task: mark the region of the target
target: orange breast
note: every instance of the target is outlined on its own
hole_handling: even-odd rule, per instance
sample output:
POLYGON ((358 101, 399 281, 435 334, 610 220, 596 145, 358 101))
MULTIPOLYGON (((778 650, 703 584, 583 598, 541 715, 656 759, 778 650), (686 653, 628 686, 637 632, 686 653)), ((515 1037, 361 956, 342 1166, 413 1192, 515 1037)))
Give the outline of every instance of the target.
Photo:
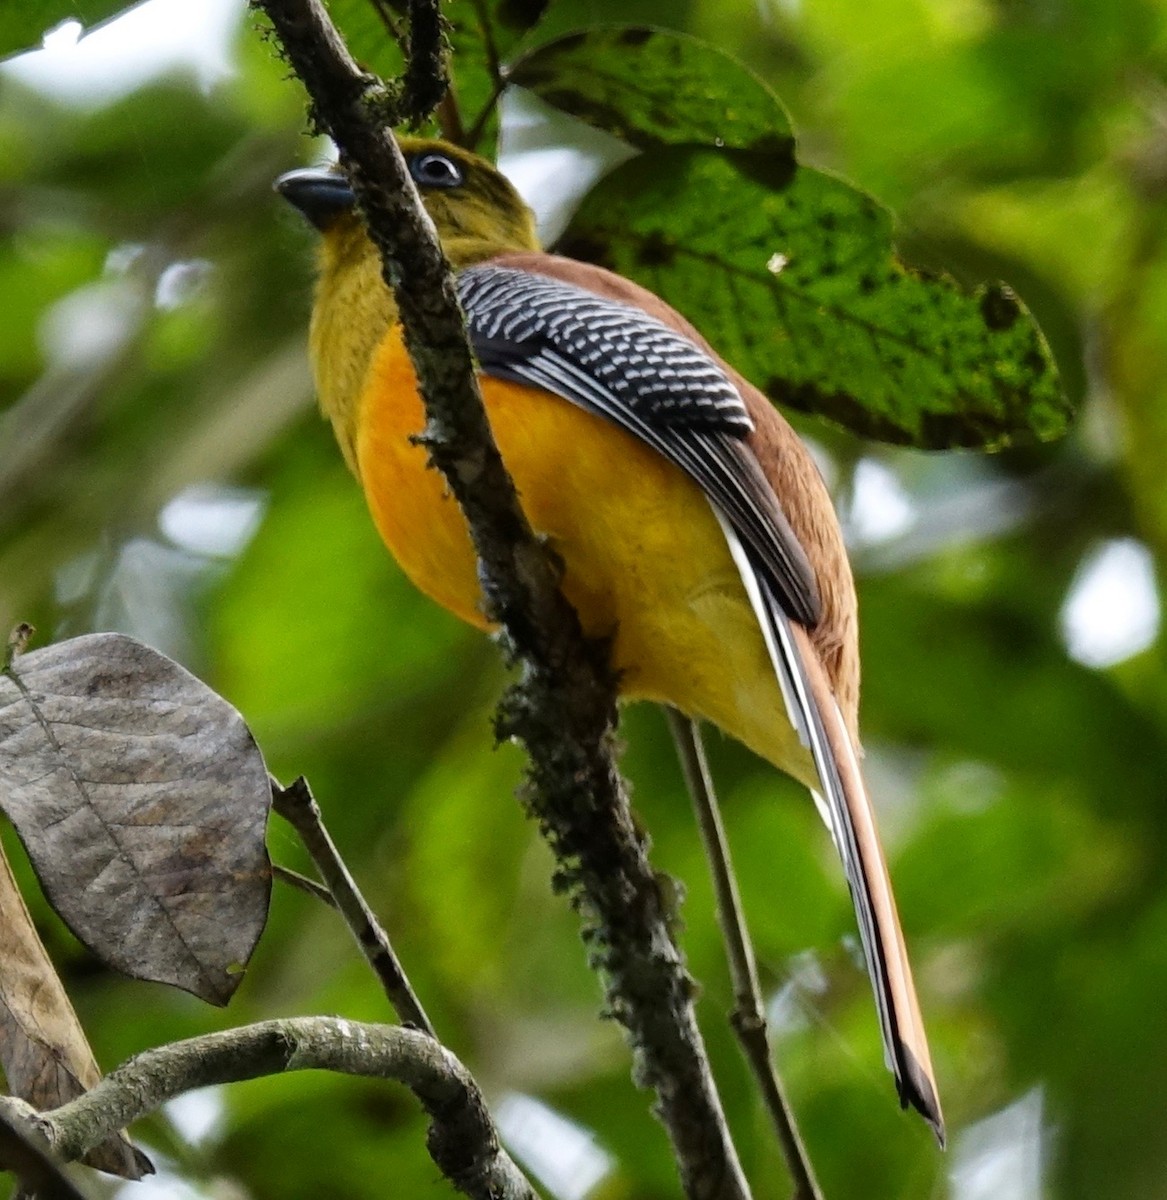
MULTIPOLYGON (((563 588, 589 634, 613 637, 613 656, 625 697, 660 700, 711 720, 784 769, 802 778, 808 765, 785 718, 781 698, 759 629, 718 524, 701 490, 672 464, 619 428, 551 393, 485 376, 480 381, 491 425, 532 526, 549 540, 565 564, 563 588)), ((474 555, 464 518, 438 472, 427 467, 425 450, 409 440, 423 428, 424 416, 413 370, 396 329, 386 336, 372 362, 361 400, 357 452, 359 470, 372 515, 385 542, 415 585, 463 620, 485 629, 474 555)))

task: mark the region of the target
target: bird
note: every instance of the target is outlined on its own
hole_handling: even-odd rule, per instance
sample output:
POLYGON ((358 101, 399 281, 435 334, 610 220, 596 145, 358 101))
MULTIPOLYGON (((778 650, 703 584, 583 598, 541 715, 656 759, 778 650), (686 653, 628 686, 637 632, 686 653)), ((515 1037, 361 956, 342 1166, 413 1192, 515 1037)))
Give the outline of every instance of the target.
MULTIPOLYGON (((872 985, 884 1048, 902 1106, 921 1112, 943 1146, 944 1126, 928 1044, 888 871, 860 767, 858 622, 854 582, 830 495, 808 450, 773 404, 719 355, 691 323, 652 292, 602 267, 543 251, 532 212, 506 177, 489 160, 439 139, 401 135, 398 146, 454 272, 490 426, 530 523, 562 561, 562 588, 588 635, 607 638, 622 700, 655 700, 720 728, 813 792, 843 863, 872 985)), ((426 420, 394 300, 342 167, 290 170, 274 186, 321 234, 308 347, 318 398, 384 542, 415 586, 466 623, 490 630, 466 520, 417 440, 426 420)))

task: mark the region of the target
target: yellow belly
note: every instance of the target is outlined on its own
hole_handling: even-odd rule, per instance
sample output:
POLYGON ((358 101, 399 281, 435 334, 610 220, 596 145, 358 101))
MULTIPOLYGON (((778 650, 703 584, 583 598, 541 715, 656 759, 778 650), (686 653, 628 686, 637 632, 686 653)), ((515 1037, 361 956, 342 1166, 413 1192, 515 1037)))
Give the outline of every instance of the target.
MULTIPOLYGON (((678 469, 629 434, 557 396, 519 384, 483 376, 482 391, 494 434, 533 528, 548 538, 564 563, 563 589, 589 635, 613 637, 613 658, 624 698, 662 701, 717 725, 781 768, 810 785, 814 771, 790 725, 758 625, 719 526, 701 490, 678 469)), ((486 630, 474 554, 463 516, 438 471, 427 468, 426 452, 409 440, 423 428, 424 416, 412 368, 398 336, 391 336, 374 357, 361 401, 356 453, 362 482, 379 533, 416 586, 463 620, 486 630)))

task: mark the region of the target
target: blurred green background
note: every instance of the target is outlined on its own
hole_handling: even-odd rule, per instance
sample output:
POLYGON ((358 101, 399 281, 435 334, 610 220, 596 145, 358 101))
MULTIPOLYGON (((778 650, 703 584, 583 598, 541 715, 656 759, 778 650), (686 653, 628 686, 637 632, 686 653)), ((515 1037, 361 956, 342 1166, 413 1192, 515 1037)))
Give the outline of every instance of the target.
MULTIPOLYGON (((840 871, 806 795, 717 734, 709 740, 774 1017, 777 1055, 829 1200, 877 1196, 994 1200, 1167 1196, 1167 716, 1156 565, 1167 551, 1167 8, 1150 0, 660 0, 553 2, 548 29, 638 19, 696 33, 746 60, 778 90, 796 122, 802 160, 839 173, 895 209, 904 257, 971 282, 1000 276, 1016 286, 1045 329, 1082 415, 1072 436, 1054 447, 993 457, 889 451, 807 418, 797 423, 818 449, 852 548, 862 604, 865 745, 949 1117, 951 1150, 940 1156, 922 1122, 896 1108, 840 871)), ((511 796, 522 766, 513 748, 492 749, 489 718, 504 675, 491 646, 413 593, 382 549, 311 397, 304 350, 313 238, 269 190, 275 174, 322 152, 305 134, 303 93, 237 0, 154 0, 79 42, 73 25, 0 75, 0 626, 31 619, 44 642, 95 629, 124 629, 182 660, 244 711, 277 776, 305 773, 444 1038, 485 1084, 515 1153, 559 1198, 675 1196, 672 1162, 586 967, 573 916, 548 887, 551 862, 511 796)), ((249 1084, 184 1102, 141 1130, 167 1171, 160 1191, 128 1185, 125 1196, 444 1196, 411 1098, 385 1085, 308 1075, 249 1084)), ((104 1067, 149 1044, 267 1015, 320 1012, 386 1020, 386 1006, 335 917, 303 895, 278 887, 268 930, 230 1010, 111 975, 40 906, 36 912, 104 1067)), ((639 708, 625 714, 626 763, 658 866, 684 882, 684 946, 701 987, 700 1011, 739 1146, 760 1200, 789 1194, 782 1167, 725 1024, 731 997, 693 824, 660 714, 639 708)), ((556 194, 593 155, 595 138, 513 103, 502 128, 505 158, 542 216, 555 221, 556 194), (586 146, 584 157, 533 153, 551 144, 586 146)), ((270 844, 279 861, 304 866, 293 836, 275 820, 270 844)))

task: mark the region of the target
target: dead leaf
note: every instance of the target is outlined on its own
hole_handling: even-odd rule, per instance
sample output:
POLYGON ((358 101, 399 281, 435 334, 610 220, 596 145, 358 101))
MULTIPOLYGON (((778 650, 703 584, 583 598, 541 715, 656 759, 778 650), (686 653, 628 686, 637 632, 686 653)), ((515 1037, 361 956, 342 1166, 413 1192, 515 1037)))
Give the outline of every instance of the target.
MULTIPOLYGON (((76 1098, 99 1081, 100 1072, 82 1028, 37 933, 0 846, 0 1061, 10 1092, 44 1112, 76 1098)), ((148 1159, 133 1147, 124 1135, 118 1134, 93 1150, 84 1160, 88 1165, 134 1180, 154 1171, 148 1159)))
POLYGON ((0 676, 0 806, 15 826, 51 903, 78 938, 108 963, 134 977, 169 983, 219 1005, 228 1002, 267 918, 271 875, 264 839, 270 791, 263 758, 238 712, 184 668, 135 640, 119 634, 93 634, 59 643, 18 658, 8 674, 0 676))

